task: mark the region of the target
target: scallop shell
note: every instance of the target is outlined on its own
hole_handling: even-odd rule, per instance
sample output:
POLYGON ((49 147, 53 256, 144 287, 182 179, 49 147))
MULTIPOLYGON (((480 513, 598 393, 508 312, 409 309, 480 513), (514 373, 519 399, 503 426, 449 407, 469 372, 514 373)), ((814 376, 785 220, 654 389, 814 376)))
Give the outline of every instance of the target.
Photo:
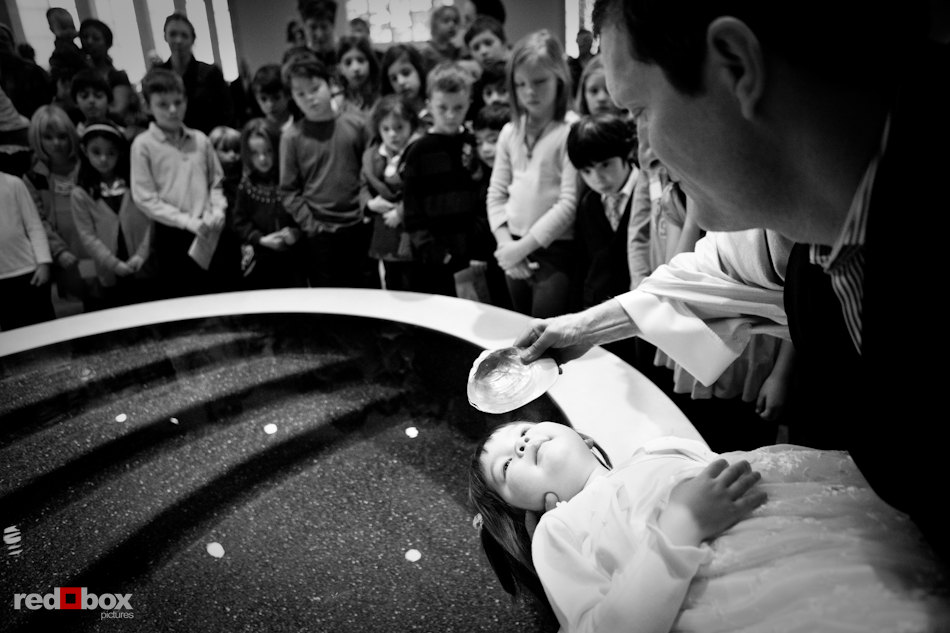
POLYGON ((488 413, 505 413, 518 408, 534 400, 549 390, 560 373, 560 368, 554 358, 544 357, 527 364, 522 362, 519 348, 509 347, 496 350, 484 350, 473 363, 468 379, 467 393, 470 404, 478 410, 488 413))

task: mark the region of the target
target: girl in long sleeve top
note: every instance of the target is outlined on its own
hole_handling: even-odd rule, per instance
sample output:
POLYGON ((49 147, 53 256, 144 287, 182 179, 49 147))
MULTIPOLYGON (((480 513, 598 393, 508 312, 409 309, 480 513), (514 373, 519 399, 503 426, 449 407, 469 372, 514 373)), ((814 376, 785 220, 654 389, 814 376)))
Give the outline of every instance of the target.
POLYGON ((489 223, 498 245, 494 255, 504 271, 515 310, 536 317, 550 317, 569 311, 572 265, 573 228, 576 209, 576 171, 567 157, 566 140, 572 119, 568 109, 570 93, 569 73, 560 44, 548 31, 543 30, 528 35, 515 46, 507 78, 513 118, 500 132, 487 199, 489 223))

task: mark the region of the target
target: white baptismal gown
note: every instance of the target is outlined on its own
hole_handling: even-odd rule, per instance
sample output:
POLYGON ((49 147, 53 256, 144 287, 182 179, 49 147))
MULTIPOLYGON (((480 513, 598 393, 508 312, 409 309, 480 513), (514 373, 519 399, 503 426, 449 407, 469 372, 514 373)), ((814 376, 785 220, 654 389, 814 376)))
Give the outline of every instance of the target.
POLYGON ((731 462, 746 458, 761 475, 768 501, 747 518, 701 548, 672 546, 656 526, 656 518, 675 484, 702 471, 717 455, 692 440, 660 437, 606 475, 595 479, 577 496, 541 517, 531 545, 534 564, 564 632, 599 631, 605 633, 671 631, 712 632, 950 632, 950 599, 945 572, 908 518, 882 501, 868 486, 847 453, 783 445, 721 455, 731 462))

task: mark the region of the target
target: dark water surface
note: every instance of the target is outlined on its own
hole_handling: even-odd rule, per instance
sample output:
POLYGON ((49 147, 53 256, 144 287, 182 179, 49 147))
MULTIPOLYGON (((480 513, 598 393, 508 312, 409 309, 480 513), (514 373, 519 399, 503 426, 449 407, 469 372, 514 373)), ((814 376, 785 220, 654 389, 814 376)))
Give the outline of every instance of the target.
POLYGON ((510 603, 481 553, 466 502, 467 463, 475 443, 496 423, 518 417, 567 421, 547 397, 506 416, 488 416, 471 409, 465 398, 465 377, 480 349, 466 342, 422 328, 372 319, 319 315, 256 315, 182 321, 113 332, 0 358, 0 513, 4 538, 0 577, 0 630, 47 631, 519 631, 557 630, 556 623, 529 603, 510 603), (105 618, 121 612, 13 609, 15 593, 51 594, 55 587, 86 587, 89 594, 129 594, 132 618, 105 618))

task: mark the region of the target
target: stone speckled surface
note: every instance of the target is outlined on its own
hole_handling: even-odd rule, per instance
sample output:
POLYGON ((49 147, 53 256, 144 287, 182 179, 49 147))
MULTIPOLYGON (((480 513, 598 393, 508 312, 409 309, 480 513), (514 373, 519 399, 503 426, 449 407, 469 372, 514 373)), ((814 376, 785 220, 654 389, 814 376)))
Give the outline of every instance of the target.
POLYGON ((183 321, 100 335, 0 358, 0 501, 4 528, 15 527, 22 540, 5 548, 0 565, 0 630, 189 631, 556 631, 555 622, 530 604, 509 602, 482 556, 465 499, 468 461, 474 443, 495 423, 517 416, 563 420, 557 407, 544 398, 508 416, 486 416, 471 409, 464 398, 465 377, 478 348, 430 330, 369 319, 307 315, 259 315, 183 321), (14 611, 12 593, 47 593, 56 586, 86 586, 93 593, 131 593, 133 619, 99 620, 99 612, 14 611), (210 543, 221 544, 223 557, 209 555, 210 543), (411 548, 422 554, 416 562, 405 558, 411 548))

